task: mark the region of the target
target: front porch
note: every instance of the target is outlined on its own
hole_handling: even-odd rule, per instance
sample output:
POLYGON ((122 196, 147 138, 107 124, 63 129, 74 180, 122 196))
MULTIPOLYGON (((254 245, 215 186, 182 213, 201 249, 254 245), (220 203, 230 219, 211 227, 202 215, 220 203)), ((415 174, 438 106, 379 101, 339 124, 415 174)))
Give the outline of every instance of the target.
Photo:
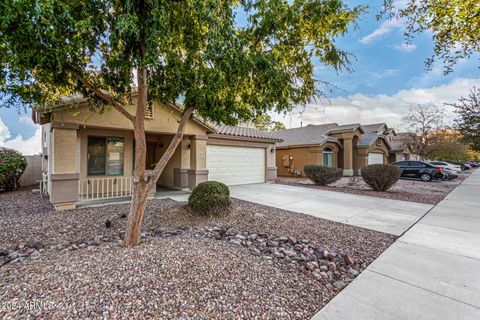
MULTIPOLYGON (((133 185, 133 172, 135 157, 135 142, 133 131, 73 126, 66 127, 56 126, 52 128, 53 151, 56 160, 61 158, 61 162, 54 161, 48 164, 51 173, 48 177, 47 187, 51 202, 58 210, 74 208, 78 206, 124 201, 128 201, 132 195, 133 185)), ((164 170, 157 183, 157 189, 150 193, 152 197, 162 197, 175 191, 188 191, 209 177, 206 168, 206 136, 186 134, 175 151, 164 170)), ((146 140, 147 151, 145 164, 147 170, 151 170, 164 154, 173 137, 173 134, 162 133, 147 133, 146 140)))
MULTIPOLYGON (((115 204, 121 204, 130 203, 132 193, 132 189, 124 189, 123 193, 122 191, 112 193, 104 192, 105 193, 99 192, 98 194, 94 192, 81 194, 83 193, 79 186, 80 193, 79 200, 76 204, 76 208, 90 207, 94 207, 115 204)), ((150 194, 149 199, 164 199, 169 198, 180 201, 184 201, 188 199, 190 192, 189 190, 180 190, 163 187, 157 185, 156 191, 150 194)), ((97 179, 94 179, 89 182, 93 185, 97 184, 97 179)), ((132 179, 132 177, 128 177, 124 180, 132 179)))

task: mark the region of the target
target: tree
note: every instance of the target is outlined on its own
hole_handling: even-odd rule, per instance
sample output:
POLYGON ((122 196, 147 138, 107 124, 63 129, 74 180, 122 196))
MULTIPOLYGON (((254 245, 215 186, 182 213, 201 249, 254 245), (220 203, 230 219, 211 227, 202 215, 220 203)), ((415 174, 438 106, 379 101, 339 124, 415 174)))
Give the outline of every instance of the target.
POLYGON ((458 102, 450 105, 455 107, 458 117, 455 121, 456 128, 462 135, 461 141, 469 145, 475 151, 480 151, 480 88, 473 87, 467 98, 461 97, 458 102))
POLYGON ((415 104, 410 106, 408 113, 402 120, 404 123, 408 131, 413 134, 414 139, 413 144, 413 152, 418 155, 423 159, 425 158, 427 146, 430 144, 430 137, 432 133, 439 130, 443 125, 445 118, 444 110, 435 104, 429 103, 431 104, 415 104))
POLYGON ((263 114, 259 116, 254 120, 254 124, 255 128, 261 131, 275 131, 282 130, 286 129, 285 125, 282 122, 273 120, 271 116, 267 114, 263 114))
POLYGON ((1 188, 7 191, 11 191, 16 189, 20 187, 19 181, 27 166, 27 160, 22 154, 15 150, 2 147, 0 147, 0 188, 1 188))
POLYGON ((61 96, 80 94, 88 100, 92 111, 101 112, 113 108, 131 121, 136 141, 133 192, 124 245, 138 245, 148 190, 153 187, 182 138, 186 123, 194 113, 213 122, 233 125, 240 121, 248 121, 270 110, 287 111, 294 105, 306 104, 317 92, 312 59, 339 70, 348 65, 348 54, 337 48, 333 38, 348 31, 349 24, 356 20, 363 7, 349 8, 340 0, 297 0, 293 1, 265 0, 133 0, 129 1, 95 0, 4 0, 0 4, 0 91, 7 95, 8 102, 47 109, 53 104, 61 103, 61 96), (175 136, 150 175, 145 171, 146 144, 144 123, 146 108, 155 101, 162 103, 174 103, 179 96, 184 96, 184 110, 175 136), (237 22, 236 12, 244 12, 247 22, 243 25, 237 22), (135 113, 130 113, 128 107, 135 104, 135 113), (133 84, 133 72, 136 72, 136 88, 133 84), (136 102, 131 96, 135 90, 136 102))
POLYGON ((448 73, 452 71, 455 64, 462 59, 468 58, 476 53, 480 52, 480 8, 478 0, 409 0, 405 6, 396 10, 393 6, 394 0, 385 0, 386 10, 393 9, 393 15, 398 18, 405 19, 406 23, 406 29, 405 33, 409 42, 418 34, 425 32, 431 33, 434 43, 434 51, 431 57, 426 60, 427 69, 431 69, 433 65, 437 60, 442 60, 444 67, 444 73, 448 73))
POLYGON ((430 135, 429 143, 426 148, 426 158, 432 160, 437 160, 452 161, 456 162, 464 160, 468 158, 468 146, 460 141, 460 135, 457 131, 450 129, 443 129, 438 131, 434 132, 430 135))

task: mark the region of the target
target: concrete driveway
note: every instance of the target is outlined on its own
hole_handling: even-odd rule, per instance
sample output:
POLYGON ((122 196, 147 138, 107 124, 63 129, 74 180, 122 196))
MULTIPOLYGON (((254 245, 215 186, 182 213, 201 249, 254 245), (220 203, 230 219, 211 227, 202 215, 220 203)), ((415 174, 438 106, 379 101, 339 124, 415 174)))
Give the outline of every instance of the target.
POLYGON ((273 207, 306 214, 325 219, 357 226, 396 235, 400 235, 416 222, 429 210, 433 207, 432 205, 409 202, 342 193, 302 187, 277 184, 250 184, 252 185, 230 186, 232 197, 273 207))

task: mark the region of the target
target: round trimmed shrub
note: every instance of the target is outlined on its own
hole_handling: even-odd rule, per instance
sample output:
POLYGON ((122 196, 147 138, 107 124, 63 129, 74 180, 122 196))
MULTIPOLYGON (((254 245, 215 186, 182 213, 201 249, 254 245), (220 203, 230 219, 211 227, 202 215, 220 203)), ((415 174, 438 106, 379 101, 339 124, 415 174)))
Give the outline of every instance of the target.
POLYGON ((401 175, 402 171, 400 168, 391 165, 383 164, 372 164, 374 165, 369 165, 363 168, 361 171, 362 178, 369 187, 376 191, 386 191, 394 185, 399 179, 401 175))
POLYGON ((201 182, 197 187, 196 186, 189 197, 188 202, 191 209, 196 213, 207 215, 208 214, 218 214, 223 212, 227 210, 231 203, 229 187, 224 184, 220 182, 214 181, 201 182))
POLYGON ((324 166, 318 165, 306 165, 304 168, 304 172, 305 176, 315 183, 317 185, 323 186, 335 182, 343 177, 343 171, 342 169, 324 166))
POLYGON ((27 162, 25 157, 20 153, 15 150, 2 147, 0 147, 0 188, 6 191, 11 191, 16 189, 20 187, 19 180, 27 166, 27 162))

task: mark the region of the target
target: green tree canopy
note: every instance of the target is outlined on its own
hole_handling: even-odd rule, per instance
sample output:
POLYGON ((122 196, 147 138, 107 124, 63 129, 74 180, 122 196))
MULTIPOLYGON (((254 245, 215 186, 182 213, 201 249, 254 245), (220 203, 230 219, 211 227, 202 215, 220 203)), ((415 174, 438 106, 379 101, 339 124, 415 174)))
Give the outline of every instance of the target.
MULTIPOLYGON (((439 60, 443 62, 445 74, 451 72, 455 64, 461 59, 468 58, 474 54, 480 52, 480 8, 478 0, 409 0, 405 6, 393 11, 395 15, 406 20, 406 35, 409 41, 418 34, 426 32, 431 33, 434 43, 434 52, 432 56, 426 60, 426 66, 430 69, 435 61, 439 60)), ((388 9, 392 8, 394 4, 394 0, 386 0, 385 3, 388 9)))
POLYGON ((149 0, 116 1, 102 0, 75 1, 71 0, 4 0, 0 6, 0 90, 9 95, 14 103, 20 102, 32 106, 46 106, 59 102, 59 97, 80 93, 99 106, 116 102, 118 109, 127 102, 132 89, 132 71, 138 68, 146 68, 148 101, 174 102, 179 96, 184 96, 185 108, 195 106, 197 113, 216 122, 231 124, 250 119, 270 109, 281 110, 290 109, 293 105, 306 103, 312 95, 317 94, 313 73, 312 56, 338 70, 348 63, 348 54, 336 47, 333 37, 346 33, 348 25, 359 15, 360 8, 349 9, 339 0, 316 1, 312 0, 281 1, 275 0, 238 1, 202 0, 169 1, 149 0), (236 13, 239 9, 247 15, 247 23, 243 25, 236 22, 236 13))

